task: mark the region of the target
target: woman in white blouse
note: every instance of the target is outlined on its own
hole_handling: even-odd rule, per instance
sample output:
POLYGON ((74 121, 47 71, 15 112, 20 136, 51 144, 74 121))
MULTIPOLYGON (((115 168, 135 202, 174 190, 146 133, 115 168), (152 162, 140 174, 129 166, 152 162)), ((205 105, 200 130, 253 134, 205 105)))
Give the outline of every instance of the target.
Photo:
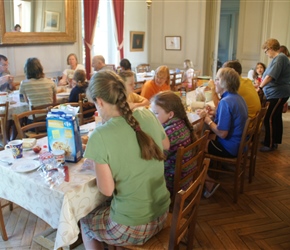
POLYGON ((76 54, 72 53, 68 55, 67 59, 67 63, 69 66, 69 68, 65 69, 63 72, 62 78, 59 82, 58 85, 60 86, 67 85, 67 84, 71 87, 73 75, 74 75, 75 70, 84 70, 85 72, 85 68, 82 64, 78 64, 78 60, 76 54))

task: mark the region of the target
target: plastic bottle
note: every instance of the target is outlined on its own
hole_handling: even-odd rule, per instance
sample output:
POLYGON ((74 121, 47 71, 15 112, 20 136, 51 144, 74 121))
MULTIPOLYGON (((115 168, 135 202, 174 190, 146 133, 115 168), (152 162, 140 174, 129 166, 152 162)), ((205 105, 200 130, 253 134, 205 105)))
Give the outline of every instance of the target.
POLYGON ((187 107, 186 102, 186 90, 183 86, 181 89, 181 99, 182 103, 186 110, 187 107))
POLYGON ((103 117, 99 116, 98 111, 95 111, 95 123, 96 127, 102 125, 102 118, 103 117))

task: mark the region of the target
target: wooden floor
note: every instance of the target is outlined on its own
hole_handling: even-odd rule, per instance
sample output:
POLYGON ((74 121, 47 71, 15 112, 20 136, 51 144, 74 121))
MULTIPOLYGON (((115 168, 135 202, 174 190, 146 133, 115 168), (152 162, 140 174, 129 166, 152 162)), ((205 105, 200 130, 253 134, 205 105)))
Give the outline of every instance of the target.
MULTIPOLYGON (((240 196, 237 204, 232 203, 232 186, 222 185, 210 199, 202 199, 199 211, 198 222, 196 227, 194 249, 271 249, 290 249, 290 110, 287 114, 283 114, 284 122, 284 129, 283 144, 279 146, 278 150, 268 153, 258 153, 256 173, 252 184, 245 183, 245 192, 240 196)), ((41 247, 33 242, 33 236, 50 227, 34 215, 16 205, 15 208, 11 213, 7 207, 3 209, 7 232, 10 240, 5 243, 0 236, 0 249, 46 249, 41 247)))

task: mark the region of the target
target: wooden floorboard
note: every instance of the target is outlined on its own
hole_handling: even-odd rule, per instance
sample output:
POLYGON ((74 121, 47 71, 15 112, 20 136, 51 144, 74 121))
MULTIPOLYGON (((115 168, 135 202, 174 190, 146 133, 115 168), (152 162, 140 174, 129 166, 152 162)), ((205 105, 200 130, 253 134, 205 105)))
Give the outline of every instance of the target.
MULTIPOLYGON (((198 220, 195 231, 194 249, 202 250, 207 249, 221 250, 236 249, 241 250, 246 249, 281 250, 290 249, 290 113, 289 110, 287 114, 283 114, 284 126, 283 144, 279 146, 278 150, 268 153, 258 153, 256 169, 256 173, 251 184, 246 180, 244 189, 244 193, 239 196, 238 204, 233 203, 232 195, 233 191, 232 186, 228 184, 222 184, 213 196, 208 199, 202 199, 199 210, 198 220)), ((8 207, 3 208, 4 218, 9 239, 5 243, 0 236, 0 250, 32 249, 41 250, 47 250, 34 242, 33 237, 50 228, 43 220, 14 204, 14 210, 10 212, 8 207)), ((229 177, 220 177, 226 181, 229 177)))

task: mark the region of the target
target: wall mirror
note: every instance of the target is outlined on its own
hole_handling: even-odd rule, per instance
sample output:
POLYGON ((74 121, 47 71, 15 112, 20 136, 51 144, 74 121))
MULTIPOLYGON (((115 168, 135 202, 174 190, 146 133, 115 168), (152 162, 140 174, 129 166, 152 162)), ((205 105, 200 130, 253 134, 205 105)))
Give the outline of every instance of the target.
POLYGON ((68 0, 52 1, 48 0, 36 1, 29 0, 31 1, 12 0, 10 1, 0 0, 0 45, 42 44, 51 43, 72 43, 76 41, 76 10, 77 6, 75 0, 68 0), (14 26, 19 23, 23 29, 19 32, 14 32, 14 26))

